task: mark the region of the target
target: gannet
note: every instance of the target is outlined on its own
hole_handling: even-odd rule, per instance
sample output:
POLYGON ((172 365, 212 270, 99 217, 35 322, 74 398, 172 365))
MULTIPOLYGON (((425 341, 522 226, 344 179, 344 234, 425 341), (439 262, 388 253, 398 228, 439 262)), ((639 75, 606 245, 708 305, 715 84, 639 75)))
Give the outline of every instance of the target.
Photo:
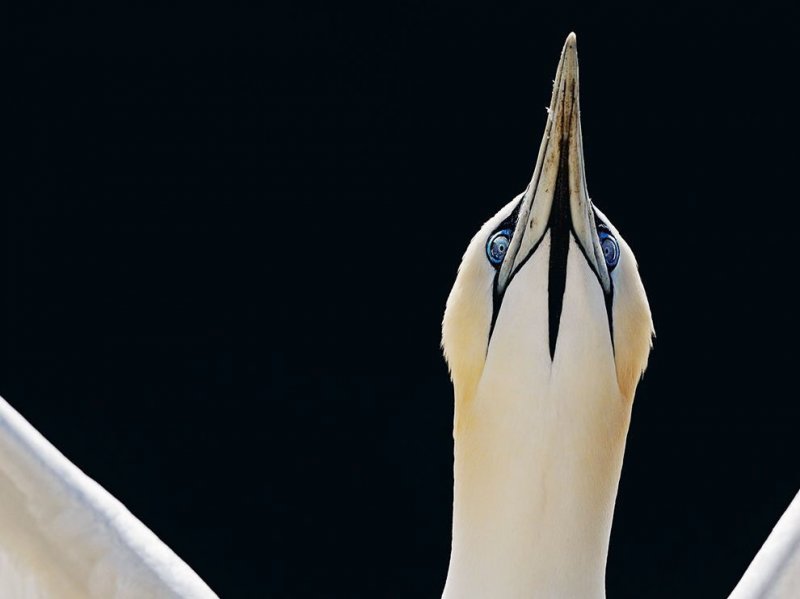
MULTIPOLYGON (((442 344, 454 387, 454 490, 451 553, 443 599, 557 598, 590 599, 605 597, 605 572, 611 525, 635 389, 648 361, 654 331, 650 308, 633 252, 614 225, 590 200, 586 183, 579 103, 578 61, 575 34, 568 35, 557 69, 546 125, 533 175, 526 189, 489 219, 469 243, 447 302, 442 327, 442 344)), ((779 585, 800 597, 800 498, 781 521, 734 595, 735 599, 790 596, 780 594, 779 585)))

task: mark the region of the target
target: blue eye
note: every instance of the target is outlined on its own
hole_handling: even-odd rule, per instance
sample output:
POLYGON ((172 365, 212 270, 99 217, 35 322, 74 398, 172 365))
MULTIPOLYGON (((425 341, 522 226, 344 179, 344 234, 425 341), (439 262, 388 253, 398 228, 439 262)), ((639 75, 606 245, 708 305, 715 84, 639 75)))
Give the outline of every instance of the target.
POLYGON ((487 257, 492 264, 496 266, 501 264, 509 247, 512 233, 510 229, 504 229, 493 234, 488 240, 486 248, 487 257))
POLYGON ((620 250, 618 242, 612 234, 606 230, 602 229, 598 231, 601 246, 609 272, 613 270, 619 262, 620 254, 620 250))

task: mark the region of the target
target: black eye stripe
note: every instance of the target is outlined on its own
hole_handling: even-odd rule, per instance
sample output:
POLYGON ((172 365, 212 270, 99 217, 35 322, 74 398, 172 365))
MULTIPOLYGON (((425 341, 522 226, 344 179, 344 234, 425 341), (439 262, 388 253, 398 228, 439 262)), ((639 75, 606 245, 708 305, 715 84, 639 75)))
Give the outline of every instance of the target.
MULTIPOLYGON (((614 282, 610 275, 613 269, 609 269, 610 285, 610 291, 605 294, 605 304, 612 349, 615 355, 614 327, 613 318, 614 282)), ((605 221, 601 219, 593 205, 592 206, 596 228, 599 234, 604 232, 613 237, 613 234, 605 221)))
MULTIPOLYGON (((488 350, 488 343, 491 338, 499 312, 500 306, 502 302, 502 297, 498 290, 498 281, 499 271, 503 261, 495 265, 490 259, 489 262, 495 269, 495 275, 493 281, 492 306, 492 315, 487 343, 487 352, 488 350)), ((507 229, 511 231, 511 235, 509 236, 509 240, 513 239, 513 232, 515 231, 521 205, 524 198, 524 193, 523 193, 508 217, 502 221, 494 231, 490 234, 489 239, 502 230, 507 229)))

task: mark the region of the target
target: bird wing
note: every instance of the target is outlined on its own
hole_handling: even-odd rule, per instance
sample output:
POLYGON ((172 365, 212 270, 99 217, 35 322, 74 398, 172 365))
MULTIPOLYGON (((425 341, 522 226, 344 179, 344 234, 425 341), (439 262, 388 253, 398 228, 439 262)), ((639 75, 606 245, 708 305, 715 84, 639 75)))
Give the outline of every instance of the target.
POLYGON ((788 508, 775 526, 764 544, 731 594, 729 599, 786 599, 800 597, 800 493, 797 494, 788 508))
POLYGON ((212 598, 218 597, 187 565, 117 500, 66 458, 4 400, 0 397, 0 597, 12 599, 52 598, 74 599, 212 598))

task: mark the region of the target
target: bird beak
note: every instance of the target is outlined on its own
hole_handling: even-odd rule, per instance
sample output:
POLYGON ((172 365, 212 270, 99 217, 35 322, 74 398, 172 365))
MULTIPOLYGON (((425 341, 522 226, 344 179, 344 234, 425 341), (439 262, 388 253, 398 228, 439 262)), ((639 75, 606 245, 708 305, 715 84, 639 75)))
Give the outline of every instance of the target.
POLYGON ((498 274, 497 291, 502 295, 516 273, 550 231, 550 271, 553 272, 555 253, 561 252, 565 274, 570 235, 576 241, 606 294, 610 293, 611 287, 609 275, 596 229, 594 212, 586 188, 579 105, 579 87, 576 36, 572 32, 565 42, 558 67, 545 131, 532 179, 522 197, 515 230, 504 261, 498 274))

